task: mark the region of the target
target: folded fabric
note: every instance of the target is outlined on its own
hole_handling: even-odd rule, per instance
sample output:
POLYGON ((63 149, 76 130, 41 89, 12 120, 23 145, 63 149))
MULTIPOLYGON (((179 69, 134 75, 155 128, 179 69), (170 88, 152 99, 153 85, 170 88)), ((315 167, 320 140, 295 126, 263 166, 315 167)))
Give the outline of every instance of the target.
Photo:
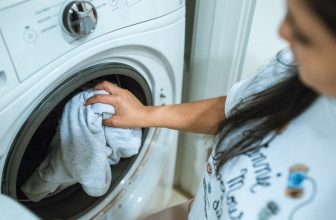
POLYGON ((102 125, 102 120, 112 117, 115 112, 114 106, 98 103, 84 107, 85 100, 94 95, 99 94, 108 94, 103 90, 88 90, 78 94, 69 101, 65 106, 58 130, 50 145, 51 151, 42 163, 32 175, 24 184, 21 189, 29 199, 36 202, 42 199, 59 192, 64 189, 78 182, 89 196, 101 196, 107 191, 111 182, 112 175, 110 165, 118 163, 121 157, 129 157, 138 153, 141 143, 141 137, 142 133, 140 128, 128 129, 115 128, 102 125))

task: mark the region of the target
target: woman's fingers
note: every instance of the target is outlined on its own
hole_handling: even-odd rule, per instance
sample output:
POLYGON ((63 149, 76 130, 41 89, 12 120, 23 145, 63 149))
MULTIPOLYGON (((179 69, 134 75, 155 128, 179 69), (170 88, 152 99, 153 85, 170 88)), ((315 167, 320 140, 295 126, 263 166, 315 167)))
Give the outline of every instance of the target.
POLYGON ((98 94, 96 95, 95 95, 91 97, 85 101, 85 105, 91 105, 97 103, 111 104, 112 106, 116 101, 117 97, 113 95, 105 94, 98 94))
POLYGON ((117 95, 124 90, 125 89, 123 89, 112 83, 107 81, 103 81, 103 82, 98 84, 95 86, 95 90, 104 90, 110 93, 110 94, 114 94, 117 95))
POLYGON ((112 105, 115 109, 115 114, 109 119, 104 120, 103 125, 123 128, 136 127, 141 127, 146 119, 145 115, 145 107, 132 93, 125 89, 123 89, 109 82, 105 81, 95 86, 95 90, 104 90, 111 94, 99 94, 92 97, 86 100, 85 105, 91 105, 96 103, 100 103, 112 105))
POLYGON ((113 117, 103 120, 103 125, 106 126, 119 127, 121 127, 117 125, 119 124, 117 124, 115 118, 116 120, 116 116, 113 116, 113 117))

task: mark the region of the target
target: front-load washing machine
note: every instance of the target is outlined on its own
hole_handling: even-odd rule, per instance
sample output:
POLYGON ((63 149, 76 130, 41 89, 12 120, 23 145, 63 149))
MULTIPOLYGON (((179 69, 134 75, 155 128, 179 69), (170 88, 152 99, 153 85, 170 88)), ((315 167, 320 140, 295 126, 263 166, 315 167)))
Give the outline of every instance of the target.
MULTIPOLYGON (((169 201, 173 180, 177 141, 177 132, 166 129, 143 129, 142 144, 138 155, 123 159, 116 165, 112 166, 112 182, 107 193, 100 197, 90 197, 84 192, 79 184, 70 187, 57 194, 37 202, 29 201, 20 190, 21 186, 48 154, 49 143, 55 134, 64 104, 78 92, 92 87, 100 81, 107 80, 127 89, 137 96, 144 105, 161 105, 179 102, 181 97, 185 17, 185 2, 181 0, 91 0, 84 1, 53 0, 1 0, 0 5, 0 157, 1 194, 11 197, 37 216, 43 219, 135 219, 149 211, 156 205, 164 205, 169 201)), ((6 212, 20 212, 14 208, 6 212)), ((0 209, 5 205, 0 203, 0 209)))

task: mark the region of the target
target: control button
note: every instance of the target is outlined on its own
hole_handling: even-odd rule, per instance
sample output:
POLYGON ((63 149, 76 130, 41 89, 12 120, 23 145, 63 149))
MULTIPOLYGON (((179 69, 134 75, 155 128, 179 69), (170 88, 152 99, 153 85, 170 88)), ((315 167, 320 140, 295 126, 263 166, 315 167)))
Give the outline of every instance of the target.
POLYGON ((119 0, 110 0, 110 2, 113 8, 117 7, 119 3, 119 0))
POLYGON ((26 29, 23 36, 25 42, 29 43, 33 43, 36 42, 37 38, 37 32, 34 30, 30 28, 28 29, 26 29))

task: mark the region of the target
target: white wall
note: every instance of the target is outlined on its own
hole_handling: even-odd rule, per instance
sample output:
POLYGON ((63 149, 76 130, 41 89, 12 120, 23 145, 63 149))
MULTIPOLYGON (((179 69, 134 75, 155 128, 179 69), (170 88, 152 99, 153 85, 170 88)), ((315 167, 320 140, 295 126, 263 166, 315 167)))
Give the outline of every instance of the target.
MULTIPOLYGON (((252 17, 256 0, 197 0, 196 3, 192 51, 190 65, 190 71, 185 71, 184 82, 184 102, 212 97, 225 95, 227 91, 237 79, 237 72, 244 54, 247 43, 247 38, 249 31, 250 22, 252 17)), ((187 192, 191 194, 195 194, 204 169, 203 169, 209 154, 214 144, 210 137, 194 134, 186 133, 182 133, 180 139, 176 177, 175 183, 187 192)))
MULTIPOLYGON (((190 65, 190 71, 185 72, 184 83, 184 102, 216 96, 225 95, 233 83, 254 73, 270 58, 274 56, 277 51, 285 46, 284 42, 278 37, 278 28, 285 11, 284 0, 196 0, 195 19, 193 37, 193 44, 190 65)), ((182 133, 179 146, 176 179, 175 183, 186 192, 194 195, 200 182, 202 176, 209 152, 214 145, 210 138, 201 135, 182 133)))
POLYGON ((286 46, 286 44, 279 36, 278 31, 281 21, 285 14, 286 10, 285 0, 257 0, 257 2, 254 14, 248 45, 246 52, 245 60, 244 64, 242 68, 241 79, 245 78, 258 72, 258 69, 267 63, 276 53, 278 51, 286 46))

